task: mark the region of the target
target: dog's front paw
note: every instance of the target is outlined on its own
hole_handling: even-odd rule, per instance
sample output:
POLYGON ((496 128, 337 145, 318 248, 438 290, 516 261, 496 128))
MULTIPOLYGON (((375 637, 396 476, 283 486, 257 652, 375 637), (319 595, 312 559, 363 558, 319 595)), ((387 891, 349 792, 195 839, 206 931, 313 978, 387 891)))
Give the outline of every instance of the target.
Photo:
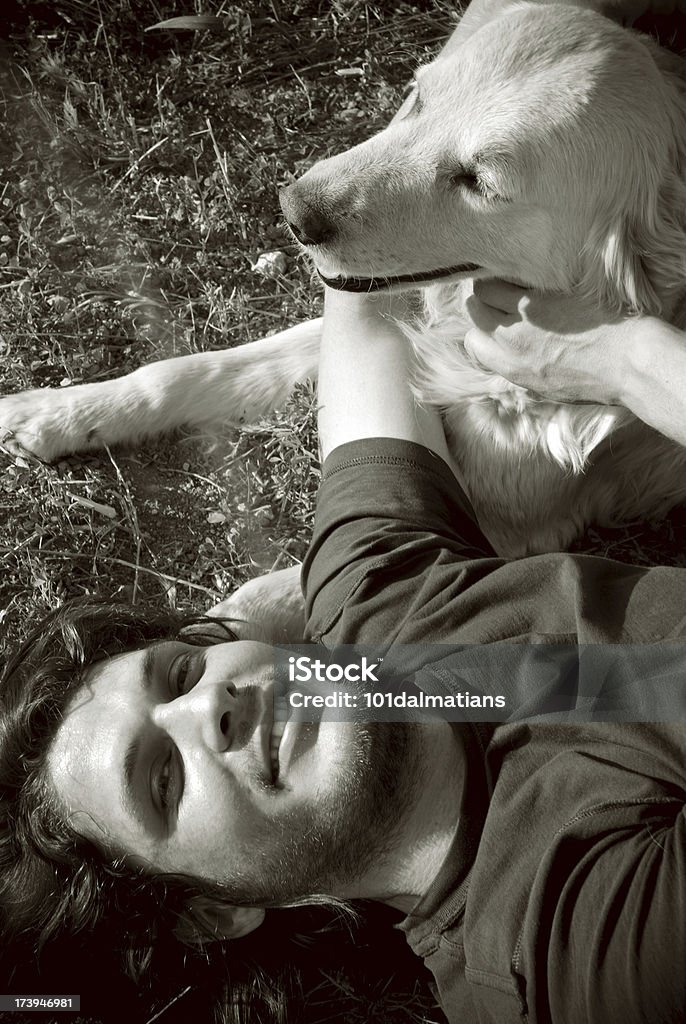
POLYGON ((0 398, 0 445, 15 454, 28 452, 46 462, 51 462, 60 456, 97 447, 97 427, 89 421, 87 407, 81 408, 76 395, 78 388, 38 389, 21 392, 0 398))

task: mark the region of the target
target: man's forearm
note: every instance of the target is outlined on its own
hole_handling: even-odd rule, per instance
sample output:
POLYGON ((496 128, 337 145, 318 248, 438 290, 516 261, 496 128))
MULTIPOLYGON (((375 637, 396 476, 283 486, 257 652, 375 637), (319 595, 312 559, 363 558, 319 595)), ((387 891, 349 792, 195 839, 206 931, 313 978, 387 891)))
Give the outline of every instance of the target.
POLYGON ((392 317, 402 315, 406 304, 403 296, 356 296, 327 291, 319 376, 319 432, 323 458, 342 443, 369 437, 392 437, 416 442, 430 448, 447 461, 449 457, 440 417, 435 410, 424 408, 416 402, 410 383, 414 359, 409 343, 392 317))
POLYGON ((686 333, 655 318, 649 317, 634 321, 635 341, 627 351, 620 401, 639 418, 663 434, 686 446, 686 333))

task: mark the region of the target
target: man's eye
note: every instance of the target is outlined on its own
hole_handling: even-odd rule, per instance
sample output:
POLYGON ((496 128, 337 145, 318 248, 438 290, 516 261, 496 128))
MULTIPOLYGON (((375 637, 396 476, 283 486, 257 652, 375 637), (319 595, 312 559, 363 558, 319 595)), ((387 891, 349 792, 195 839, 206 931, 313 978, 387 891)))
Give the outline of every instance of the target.
POLYGON ((173 662, 170 677, 170 687, 173 698, 177 697, 186 692, 188 685, 188 680, 191 662, 191 655, 187 653, 180 656, 173 662))
POLYGON ((158 796, 161 808, 166 811, 169 806, 169 791, 171 786, 172 760, 171 752, 166 759, 157 777, 157 786, 158 796))

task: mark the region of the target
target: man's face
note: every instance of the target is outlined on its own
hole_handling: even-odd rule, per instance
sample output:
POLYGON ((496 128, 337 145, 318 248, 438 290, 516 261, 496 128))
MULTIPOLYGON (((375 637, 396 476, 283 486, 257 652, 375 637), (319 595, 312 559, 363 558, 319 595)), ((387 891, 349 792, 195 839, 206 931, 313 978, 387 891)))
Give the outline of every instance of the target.
POLYGON ((279 729, 274 732, 274 663, 272 647, 247 640, 201 648, 170 640, 94 665, 68 708, 49 752, 48 770, 56 793, 69 810, 74 828, 112 854, 122 853, 156 872, 181 872, 223 884, 234 898, 259 903, 286 901, 315 891, 350 895, 349 884, 382 856, 401 816, 393 792, 403 792, 406 805, 412 768, 411 731, 405 727, 336 722, 309 723, 288 721, 276 753, 279 729))

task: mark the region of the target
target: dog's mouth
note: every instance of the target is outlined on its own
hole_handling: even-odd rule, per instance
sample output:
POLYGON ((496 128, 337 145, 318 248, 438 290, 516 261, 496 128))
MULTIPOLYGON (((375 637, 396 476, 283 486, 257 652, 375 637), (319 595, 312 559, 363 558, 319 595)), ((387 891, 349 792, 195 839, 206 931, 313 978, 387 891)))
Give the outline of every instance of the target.
POLYGON ((337 275, 333 277, 329 277, 317 271, 320 277, 326 285, 336 290, 360 293, 368 293, 388 288, 396 284, 416 284, 458 274, 472 274, 481 268, 477 264, 466 263, 436 270, 392 276, 385 276, 365 278, 352 276, 337 275))

